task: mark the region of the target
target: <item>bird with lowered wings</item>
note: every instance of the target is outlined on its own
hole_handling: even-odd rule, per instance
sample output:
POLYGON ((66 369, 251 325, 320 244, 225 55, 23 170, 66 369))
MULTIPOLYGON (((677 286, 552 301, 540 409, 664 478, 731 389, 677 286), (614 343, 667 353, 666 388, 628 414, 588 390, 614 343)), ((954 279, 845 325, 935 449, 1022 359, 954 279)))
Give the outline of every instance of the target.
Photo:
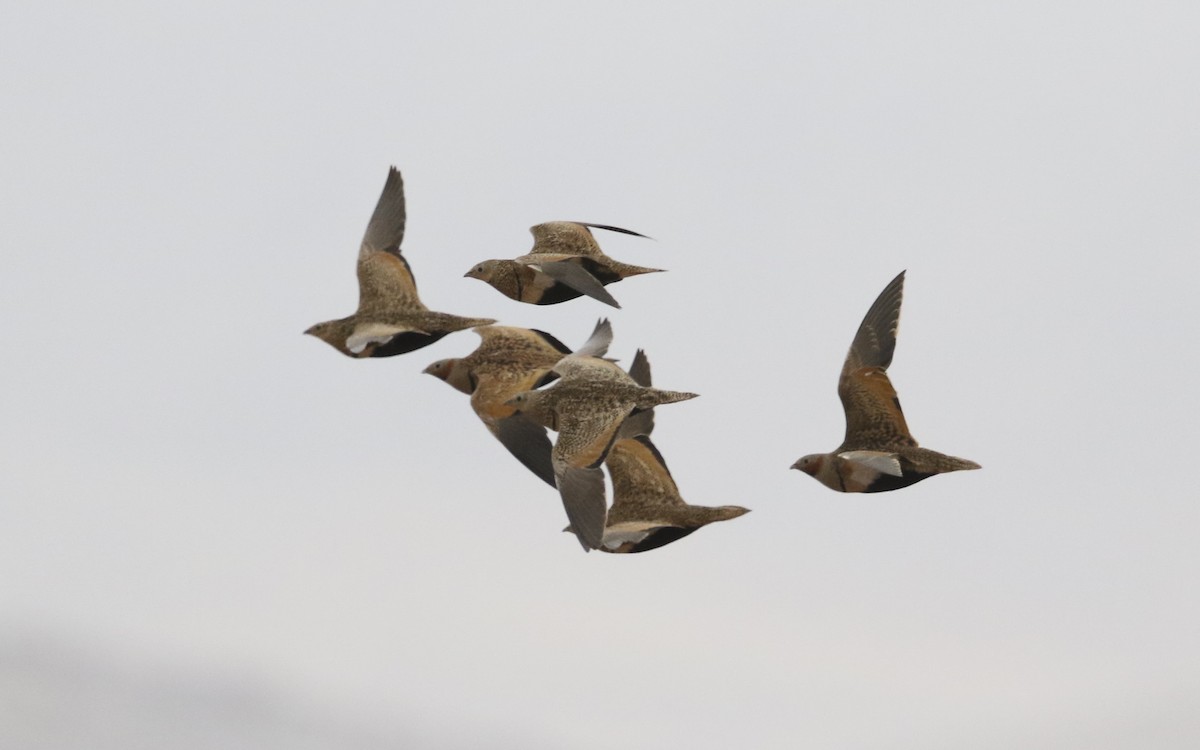
MULTIPOLYGON (((545 385, 558 377, 551 369, 564 357, 573 353, 552 335, 535 329, 490 325, 473 329, 482 339, 478 347, 466 357, 437 360, 423 371, 440 379, 461 392, 469 394, 472 408, 487 428, 520 462, 552 487, 556 486, 554 470, 551 459, 552 446, 545 428, 506 403, 516 394, 545 385)), ((574 355, 603 357, 612 339, 612 325, 606 320, 600 320, 587 341, 574 355)))
MULTIPOLYGON (((711 523, 733 519, 750 511, 746 508, 738 506, 710 507, 691 505, 684 501, 662 455, 648 436, 653 428, 653 410, 647 410, 626 419, 605 460, 613 486, 613 503, 608 512, 600 550, 612 553, 640 553, 670 544, 711 523)), ((629 370, 630 376, 640 385, 651 386, 650 367, 644 351, 639 350, 629 370)))
POLYGON ((642 386, 612 361, 590 356, 571 355, 560 360, 552 369, 561 379, 547 387, 518 394, 506 402, 540 424, 558 432, 551 454, 557 484, 571 527, 585 550, 598 548, 602 544, 606 522, 607 504, 602 465, 627 418, 656 406, 694 398, 698 394, 664 390, 642 386))
POLYGON ((646 235, 617 227, 581 222, 552 221, 530 227, 535 241, 530 253, 511 260, 501 259, 486 260, 474 266, 465 276, 482 280, 510 298, 522 302, 539 305, 556 304, 586 295, 614 307, 621 307, 604 287, 634 275, 658 272, 662 270, 623 263, 608 256, 602 251, 590 229, 595 228, 641 237, 646 235))

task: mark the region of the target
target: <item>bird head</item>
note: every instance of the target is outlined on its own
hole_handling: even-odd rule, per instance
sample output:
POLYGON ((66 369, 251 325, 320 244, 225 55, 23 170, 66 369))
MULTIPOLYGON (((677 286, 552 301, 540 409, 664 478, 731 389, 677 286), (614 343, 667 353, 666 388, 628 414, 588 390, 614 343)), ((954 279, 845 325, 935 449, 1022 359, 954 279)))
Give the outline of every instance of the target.
POLYGON ((820 469, 824 461, 824 455, 820 454, 811 454, 803 457, 796 461, 791 467, 810 475, 815 476, 820 469))
POLYGON ((490 284, 498 268, 504 261, 498 260, 487 260, 479 263, 472 267, 464 276, 467 278, 477 278, 490 284))
POLYGON ((346 346, 346 340, 350 333, 352 326, 347 323, 348 318, 317 323, 305 330, 303 334, 313 336, 327 343, 348 356, 354 356, 346 346))
POLYGON ((468 367, 461 358, 450 358, 436 361, 425 368, 423 373, 432 375, 444 381, 461 392, 471 394, 474 390, 475 382, 468 367))

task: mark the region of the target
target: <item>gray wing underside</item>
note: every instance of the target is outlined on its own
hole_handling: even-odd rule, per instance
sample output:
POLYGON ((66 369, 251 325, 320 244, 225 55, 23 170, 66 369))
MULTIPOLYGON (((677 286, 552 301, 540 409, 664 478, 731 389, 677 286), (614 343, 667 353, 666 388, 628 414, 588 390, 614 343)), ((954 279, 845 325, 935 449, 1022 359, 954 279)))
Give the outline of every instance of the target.
POLYGON ((369 222, 362 241, 362 251, 389 251, 398 253, 404 235, 406 220, 406 209, 402 176, 395 167, 391 167, 381 195, 369 222))
POLYGON ((851 346, 842 373, 848 373, 863 367, 879 367, 885 369, 890 365, 895 350, 905 274, 904 270, 887 285, 874 302, 862 321, 851 346))
POLYGON ((563 284, 583 294, 620 309, 616 300, 605 290, 603 285, 590 273, 578 264, 570 261, 554 261, 537 264, 538 269, 555 281, 563 284))
POLYGON ((504 446, 519 462, 552 487, 556 487, 555 473, 551 456, 552 444, 548 437, 547 430, 524 414, 518 413, 502 419, 496 423, 495 435, 504 446))
POLYGON ((613 335, 612 327, 607 319, 599 319, 590 337, 573 353, 577 355, 603 357, 612 341, 613 335))
POLYGON ((571 528, 585 550, 595 549, 601 546, 607 517, 607 504, 605 494, 604 474, 600 468, 587 469, 566 466, 558 477, 558 486, 562 500, 571 528))

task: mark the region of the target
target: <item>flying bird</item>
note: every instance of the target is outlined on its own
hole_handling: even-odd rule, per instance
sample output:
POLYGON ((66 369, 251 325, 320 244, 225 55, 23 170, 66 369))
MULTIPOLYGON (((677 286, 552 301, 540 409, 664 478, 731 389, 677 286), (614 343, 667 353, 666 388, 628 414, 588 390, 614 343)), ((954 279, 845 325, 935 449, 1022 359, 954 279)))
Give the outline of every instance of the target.
POLYGON ((585 550, 598 548, 603 540, 607 510, 603 472, 601 466, 627 417, 656 406, 694 398, 697 394, 643 387, 613 362, 591 356, 571 355, 560 360, 553 369, 561 379, 547 388, 519 393, 507 402, 536 422, 558 432, 551 456, 558 488, 571 526, 585 550))
POLYGON ((581 222, 555 221, 536 225, 530 228, 534 238, 534 246, 528 254, 511 260, 486 260, 474 266, 465 276, 483 280, 506 296, 517 301, 540 305, 556 304, 586 295, 617 308, 621 306, 603 287, 631 276, 662 271, 658 269, 625 264, 609 257, 601 250, 590 229, 595 228, 641 237, 646 236, 630 230, 611 226, 581 222))
MULTIPOLYGON (((551 370, 557 362, 573 352, 552 335, 535 329, 491 325, 474 328, 483 341, 467 357, 438 360, 423 370, 471 397, 471 406, 490 432, 524 465, 552 487, 556 486, 551 456, 552 445, 544 428, 505 402, 518 393, 536 388, 558 378, 551 370)), ((603 357, 612 339, 611 323, 602 319, 576 355, 603 357)))
MULTIPOLYGON (((620 430, 620 434, 605 460, 613 485, 613 504, 607 515, 606 525, 599 550, 613 553, 637 553, 657 548, 678 540, 711 523, 735 518, 750 511, 740 506, 709 507, 690 505, 683 500, 662 455, 650 440, 649 433, 653 428, 653 410, 647 410, 626 419, 620 430)), ((649 364, 643 351, 639 350, 630 369, 630 375, 639 385, 650 386, 649 364)))
POLYGON ((391 166, 381 195, 362 240, 357 263, 357 271, 360 294, 358 308, 354 315, 313 325, 304 332, 319 338, 347 356, 358 358, 396 356, 427 346, 449 333, 496 322, 489 318, 471 318, 431 311, 419 299, 414 278, 409 264, 400 251, 406 220, 405 200, 401 173, 391 166))
POLYGON ((840 375, 838 390, 845 411, 846 431, 842 445, 830 453, 805 455, 790 467, 809 474, 828 487, 840 492, 880 492, 903 488, 940 473, 981 468, 977 463, 920 447, 909 431, 896 392, 887 375, 895 348, 905 272, 901 272, 882 292, 864 317, 851 346, 840 375))

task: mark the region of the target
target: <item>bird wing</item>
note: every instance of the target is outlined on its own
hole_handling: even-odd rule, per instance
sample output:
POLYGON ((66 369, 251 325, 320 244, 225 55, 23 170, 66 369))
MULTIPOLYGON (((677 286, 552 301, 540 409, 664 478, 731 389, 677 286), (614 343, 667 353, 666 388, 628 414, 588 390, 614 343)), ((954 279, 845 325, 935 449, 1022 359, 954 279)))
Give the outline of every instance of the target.
POLYGON ((845 361, 842 372, 843 376, 864 367, 878 367, 886 370, 892 360, 896 343, 905 272, 901 271, 885 288, 876 299, 860 324, 845 361))
POLYGON ((357 268, 360 291, 359 313, 369 317, 379 312, 403 311, 415 309, 426 309, 419 299, 415 280, 409 264, 400 251, 400 244, 404 235, 406 216, 403 182, 399 171, 393 166, 389 172, 384 188, 364 234, 360 249, 357 268))
POLYGON ((649 239, 653 238, 635 231, 614 226, 587 222, 572 222, 581 226, 615 232, 649 239))
POLYGON ((603 472, 598 468, 580 468, 564 465, 556 461, 558 488, 571 528, 585 550, 595 549, 601 547, 607 518, 607 505, 603 472))
POLYGON ((633 405, 626 401, 591 409, 571 409, 558 412, 558 438, 554 447, 554 459, 564 465, 579 468, 597 468, 604 460, 616 437, 617 430, 625 417, 632 411, 633 405))
POLYGON ((639 385, 645 387, 650 387, 652 384, 650 365, 646 354, 643 349, 638 349, 632 362, 629 368, 628 373, 633 381, 639 385))
POLYGON ((400 172, 393 166, 389 171, 385 185, 369 222, 361 243, 360 256, 374 252, 392 252, 398 255, 405 229, 406 211, 403 183, 400 172))
POLYGON ((589 337, 573 354, 580 356, 603 357, 612 341, 613 337, 612 327, 607 319, 600 319, 589 337))
POLYGON ((572 289, 616 308, 620 308, 619 304, 607 291, 598 279, 581 266, 577 261, 568 258, 563 260, 551 261, 542 261, 531 263, 530 267, 544 274, 552 280, 563 284, 572 289))
POLYGON ((553 221, 543 223, 530 227, 530 231, 534 238, 534 244, 530 254, 557 254, 590 256, 594 257, 604 255, 586 224, 568 221, 553 221))
POLYGON ((414 278, 407 260, 398 253, 387 251, 375 251, 360 256, 357 267, 360 295, 357 315, 373 316, 382 312, 421 310, 427 309, 419 299, 414 278))
POLYGON ((516 413, 491 423, 485 422, 493 434, 519 462, 552 487, 556 487, 556 474, 552 459, 552 446, 545 428, 537 424, 526 415, 520 413, 516 413))
POLYGON ((664 506, 685 506, 684 502, 662 456, 648 436, 643 435, 633 438, 619 440, 613 446, 606 459, 614 489, 612 516, 614 520, 627 521, 637 520, 646 521, 663 520, 656 517, 658 510, 664 506))
MULTIPOLYGON (((654 408, 636 411, 630 416, 626 418, 618 433, 618 440, 635 437, 639 435, 650 435, 654 427, 654 408)), ((652 381, 649 361, 644 350, 638 349, 628 371, 630 378, 638 385, 645 387, 651 387, 652 381)))
POLYGON ((863 367, 842 376, 839 385, 839 394, 843 404, 846 420, 846 431, 844 441, 840 450, 890 450, 898 447, 918 445, 908 429, 895 389, 883 367, 863 367))
POLYGON ((565 379, 572 378, 613 381, 632 383, 630 376, 615 363, 598 357, 574 354, 561 358, 554 366, 553 370, 565 379))

